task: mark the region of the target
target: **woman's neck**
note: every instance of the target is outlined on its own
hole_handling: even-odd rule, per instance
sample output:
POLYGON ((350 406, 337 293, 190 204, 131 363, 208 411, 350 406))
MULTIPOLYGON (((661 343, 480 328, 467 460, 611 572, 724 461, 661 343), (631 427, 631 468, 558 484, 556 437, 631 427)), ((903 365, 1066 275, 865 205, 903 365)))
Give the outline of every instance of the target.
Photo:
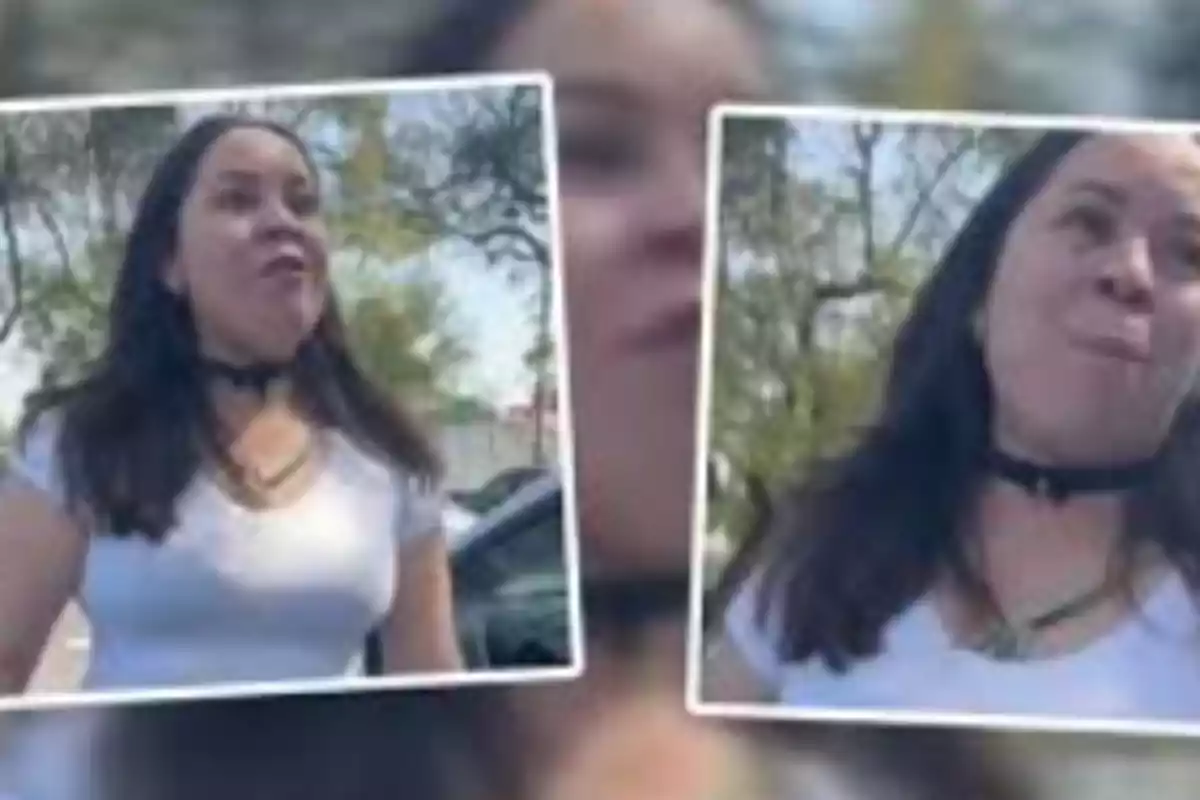
POLYGON ((1056 501, 1028 492, 1025 488, 1001 479, 991 478, 986 481, 975 504, 969 523, 974 529, 976 568, 1002 607, 1019 606, 1028 599, 1082 591, 1106 575, 1117 552, 1124 521, 1123 496, 1115 493, 1087 495, 1056 501))
POLYGON ((984 480, 967 524, 973 525, 983 576, 1000 587, 1012 582, 1039 581, 1038 573, 1046 573, 1044 580, 1069 579, 1072 572, 1094 575, 1099 561, 1107 565, 1117 548, 1125 520, 1125 499, 1148 474, 1150 461, 1099 452, 1085 453, 1073 447, 1074 458, 1062 447, 1039 445, 1030 437, 1017 436, 1001 427, 994 431, 994 445, 988 458, 984 480))
POLYGON ((295 449, 295 441, 305 438, 296 432, 301 428, 308 429, 307 417, 297 407, 290 381, 284 378, 276 382, 264 394, 231 385, 218 379, 209 381, 208 390, 211 403, 224 440, 231 453, 283 450, 290 451, 295 449))

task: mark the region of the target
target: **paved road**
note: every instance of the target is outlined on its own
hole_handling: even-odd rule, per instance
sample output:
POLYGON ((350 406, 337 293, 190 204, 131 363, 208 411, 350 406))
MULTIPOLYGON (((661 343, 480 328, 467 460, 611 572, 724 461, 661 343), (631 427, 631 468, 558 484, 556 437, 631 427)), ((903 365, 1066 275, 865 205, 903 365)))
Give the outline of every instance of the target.
POLYGON ((39 666, 32 679, 29 691, 33 693, 58 693, 76 690, 86 668, 88 631, 86 622, 77 606, 72 603, 66 610, 57 624, 39 666))

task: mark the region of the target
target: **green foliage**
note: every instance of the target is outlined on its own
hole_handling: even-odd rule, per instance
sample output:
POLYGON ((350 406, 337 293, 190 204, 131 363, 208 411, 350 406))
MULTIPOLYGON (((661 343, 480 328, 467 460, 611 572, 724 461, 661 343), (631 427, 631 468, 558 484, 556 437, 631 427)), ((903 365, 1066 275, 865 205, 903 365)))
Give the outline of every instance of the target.
POLYGON ((134 108, 14 115, 1 122, 12 189, 3 199, 16 224, 4 233, 9 257, 8 283, 19 318, 17 327, 25 346, 43 359, 47 378, 69 378, 98 353, 104 333, 106 308, 137 197, 159 158, 179 131, 174 108, 134 108))
POLYGON ((404 211, 424 221, 442 237, 459 239, 474 245, 491 264, 507 268, 515 280, 547 285, 550 260, 546 166, 543 161, 541 90, 529 87, 497 87, 446 97, 446 102, 430 109, 429 120, 394 131, 389 140, 392 159, 388 166, 398 186, 396 197, 404 211))
MULTIPOLYGON (((413 259, 448 234, 440 220, 412 208, 408 166, 439 161, 441 150, 397 150, 397 142, 414 126, 429 133, 429 145, 467 135, 442 121, 405 114, 385 95, 231 103, 189 108, 132 108, 10 116, 0 119, 1 152, 11 170, 0 205, 13 222, 12 231, 2 231, 8 266, 6 299, 23 346, 44 363, 44 380, 61 381, 73 378, 102 348, 106 334, 108 305, 134 209, 154 167, 183 127, 198 115, 217 111, 250 113, 274 118, 295 129, 311 144, 322 178, 334 250, 339 266, 334 276, 354 348, 370 373, 397 394, 434 403, 453 402, 456 377, 473 356, 451 324, 454 310, 435 265, 413 259)), ((456 125, 471 127, 472 119, 458 119, 456 125)))
POLYGON ((431 275, 419 274, 406 280, 397 280, 374 276, 360 278, 353 287, 345 312, 351 347, 356 357, 370 375, 398 396, 421 405, 438 405, 443 395, 452 390, 457 372, 471 358, 471 354, 447 323, 452 310, 443 286, 431 275))
MULTIPOLYGON (((542 92, 534 87, 491 87, 466 95, 448 96, 444 102, 430 105, 428 121, 392 131, 388 139, 388 170, 398 188, 394 196, 404 216, 421 221, 438 238, 468 243, 493 269, 500 269, 517 286, 528 290, 535 336, 524 361, 533 373, 539 398, 551 396, 554 379, 553 307, 547 166, 544 159, 542 92)), ((545 410, 539 405, 536 415, 535 460, 539 458, 545 410)))
POLYGON ((875 411, 893 337, 914 295, 975 202, 1004 165, 1030 144, 1028 133, 925 126, 888 126, 811 121, 781 122, 736 119, 727 122, 722 177, 719 284, 711 409, 711 447, 730 468, 729 484, 712 508, 711 526, 737 538, 782 478, 801 475, 817 460, 835 455, 850 447, 875 411))

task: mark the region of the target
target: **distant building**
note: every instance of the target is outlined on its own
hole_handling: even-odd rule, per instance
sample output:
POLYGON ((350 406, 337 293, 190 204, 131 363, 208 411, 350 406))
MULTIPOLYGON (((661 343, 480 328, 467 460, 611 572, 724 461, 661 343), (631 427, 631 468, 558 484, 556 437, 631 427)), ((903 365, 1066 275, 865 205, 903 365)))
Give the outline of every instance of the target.
POLYGON ((532 400, 505 407, 493 413, 484 413, 484 407, 464 400, 452 401, 453 408, 443 409, 437 429, 437 438, 447 465, 446 488, 450 490, 474 490, 505 469, 538 465, 558 466, 558 400, 556 392, 551 392, 543 411, 540 448, 535 452, 538 441, 535 404, 532 400))
MULTIPOLYGON (((528 401, 508 406, 501 413, 501 419, 507 422, 532 425, 536 423, 538 409, 534 397, 528 401)), ((544 431, 558 433, 558 413, 559 401, 557 389, 551 388, 548 392, 542 411, 542 422, 544 431)))

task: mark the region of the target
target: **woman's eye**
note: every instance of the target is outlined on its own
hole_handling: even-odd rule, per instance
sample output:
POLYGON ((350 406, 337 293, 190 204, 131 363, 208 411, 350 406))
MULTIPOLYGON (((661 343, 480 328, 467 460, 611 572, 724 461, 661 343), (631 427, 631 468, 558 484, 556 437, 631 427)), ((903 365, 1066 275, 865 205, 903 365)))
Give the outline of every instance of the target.
POLYGON ((254 208, 258 202, 257 193, 242 188, 229 188, 221 191, 217 197, 217 204, 222 208, 237 211, 244 211, 254 208))
POLYGON ((320 199, 315 193, 304 193, 292 198, 290 205, 294 213, 299 216, 309 216, 317 213, 320 209, 321 204, 320 199))
POLYGON ((1091 243, 1100 243, 1110 240, 1115 232, 1116 224, 1109 212, 1090 206, 1076 206, 1069 210, 1059 219, 1062 226, 1081 233, 1087 237, 1091 243))
POLYGON ((1185 266, 1195 270, 1200 270, 1200 242, 1194 241, 1190 242, 1180 242, 1174 248, 1176 256, 1185 266))

